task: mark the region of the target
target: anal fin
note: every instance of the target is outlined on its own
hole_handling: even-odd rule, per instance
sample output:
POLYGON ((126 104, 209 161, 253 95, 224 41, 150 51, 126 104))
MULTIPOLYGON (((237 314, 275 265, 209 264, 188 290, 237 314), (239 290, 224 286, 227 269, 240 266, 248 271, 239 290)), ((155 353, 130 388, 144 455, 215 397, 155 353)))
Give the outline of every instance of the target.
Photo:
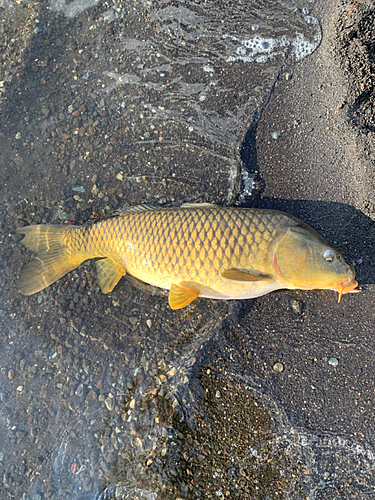
POLYGON ((123 275, 127 274, 125 268, 120 264, 110 258, 105 258, 97 261, 96 264, 97 272, 99 284, 103 293, 107 293, 111 292, 123 275))
POLYGON ((169 304, 172 309, 180 309, 185 307, 197 298, 200 292, 189 286, 185 286, 182 282, 181 284, 172 284, 169 294, 169 304))

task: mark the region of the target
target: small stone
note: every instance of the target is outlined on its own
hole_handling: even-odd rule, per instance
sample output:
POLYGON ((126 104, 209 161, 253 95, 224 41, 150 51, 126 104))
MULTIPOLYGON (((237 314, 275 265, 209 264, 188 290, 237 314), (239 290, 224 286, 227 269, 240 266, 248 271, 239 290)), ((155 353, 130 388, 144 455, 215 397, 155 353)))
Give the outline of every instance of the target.
POLYGON ((129 317, 129 320, 132 325, 136 325, 138 321, 138 318, 134 317, 129 317))
POLYGON ((112 398, 108 397, 104 400, 106 406, 109 411, 112 411, 114 406, 114 402, 112 398))
POLYGON ((150 327, 151 329, 152 323, 152 322, 149 318, 147 321, 146 319, 146 323, 149 329, 150 327))
POLYGON ((16 390, 19 392, 22 392, 23 390, 23 386, 18 386, 16 390))
POLYGON ((86 403, 89 407, 95 404, 97 400, 97 396, 94 390, 90 390, 85 399, 86 403))
POLYGON ((12 369, 8 371, 8 379, 11 380, 14 378, 14 370, 12 369))
POLYGON ((84 388, 82 383, 80 384, 79 384, 75 392, 75 393, 78 397, 82 397, 83 396, 84 388))
POLYGON ((123 174, 122 173, 118 173, 116 176, 117 181, 118 180, 121 180, 122 182, 123 178, 123 174))
POLYGON ((4 392, 1 392, 0 395, 0 401, 4 403, 8 401, 8 394, 4 392))
POLYGON ((59 219, 64 221, 68 220, 69 216, 66 212, 58 212, 58 214, 57 214, 59 219))
POLYGON ((219 390, 217 390, 215 394, 216 398, 220 398, 221 396, 221 394, 219 390))
POLYGON ((22 138, 22 134, 19 132, 18 132, 15 137, 17 140, 21 140, 22 138))
POLYGON ((177 371, 178 370, 174 367, 172 367, 167 373, 168 376, 170 377, 174 376, 177 371))
POLYGON ((271 133, 271 135, 272 139, 277 140, 280 138, 281 134, 279 131, 275 131, 271 133))
POLYGON ((279 362, 276 362, 273 367, 273 369, 275 372, 279 372, 279 373, 283 372, 284 368, 283 364, 279 362))
POLYGON ((329 364, 335 368, 338 366, 339 362, 337 358, 335 358, 331 357, 328 361, 328 365, 329 364))
POLYGON ((290 302, 292 309, 296 314, 302 314, 302 313, 304 309, 304 303, 299 300, 293 299, 290 302))

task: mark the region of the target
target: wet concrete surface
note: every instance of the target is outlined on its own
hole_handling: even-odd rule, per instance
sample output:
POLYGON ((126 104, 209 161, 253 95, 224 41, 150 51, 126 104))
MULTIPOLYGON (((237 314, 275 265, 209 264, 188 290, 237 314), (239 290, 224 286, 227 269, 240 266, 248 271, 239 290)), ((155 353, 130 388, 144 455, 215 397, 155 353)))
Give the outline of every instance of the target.
MULTIPOLYGON (((170 92, 171 107, 167 111, 155 107, 159 90, 152 65, 156 50, 149 49, 151 90, 125 78, 120 82, 113 75, 99 84, 107 88, 117 80, 116 99, 111 101, 112 90, 83 92, 90 80, 83 60, 74 63, 81 46, 69 37, 75 21, 62 17, 55 31, 52 19, 43 19, 45 44, 27 45, 38 23, 18 41, 17 58, 29 49, 25 65, 7 67, 9 82, 2 105, 2 256, 1 355, 1 489, 3 497, 39 500, 46 498, 95 498, 206 499, 212 498, 371 499, 375 488, 373 411, 374 399, 374 242, 373 137, 353 112, 363 83, 348 61, 346 36, 352 25, 366 24, 370 6, 336 2, 317 2, 311 14, 320 20, 324 39, 316 51, 300 61, 280 60, 265 79, 243 66, 225 67, 219 79, 222 89, 236 82, 230 105, 207 96, 209 113, 217 112, 210 123, 194 105, 189 123, 170 92), (102 215, 126 201, 126 205, 148 201, 177 202, 187 198, 224 203, 231 202, 285 210, 315 227, 354 264, 362 293, 346 295, 338 305, 335 292, 278 292, 255 300, 229 303, 203 300, 178 313, 168 310, 166 298, 123 279, 110 296, 99 294, 92 261, 34 297, 21 297, 17 291, 17 272, 29 257, 14 234, 15 226, 34 223, 79 223, 93 215, 102 215), (248 116, 225 125, 224 111, 252 110, 248 116), (152 130, 142 123, 139 101, 145 114, 157 115, 152 130), (243 180, 255 178, 257 190, 244 192, 243 180), (250 87, 267 87, 258 100, 250 87)), ((93 46, 101 40, 99 78, 111 55, 111 44, 120 32, 118 20, 92 40, 93 46)), ((81 31, 90 37, 103 13, 99 10, 79 20, 81 31)), ((167 71, 173 83, 181 73, 186 80, 189 69, 176 51, 179 63, 167 71)), ((208 89, 184 89, 183 106, 208 89)), ((26 7, 17 14, 28 24, 39 17, 26 7)), ((130 11, 124 30, 135 31, 139 17, 130 11)), ((164 30, 168 24, 155 14, 153 28, 164 30)), ((178 24, 173 17, 169 33, 174 45, 178 24)), ((135 60, 142 45, 132 48, 135 60)))

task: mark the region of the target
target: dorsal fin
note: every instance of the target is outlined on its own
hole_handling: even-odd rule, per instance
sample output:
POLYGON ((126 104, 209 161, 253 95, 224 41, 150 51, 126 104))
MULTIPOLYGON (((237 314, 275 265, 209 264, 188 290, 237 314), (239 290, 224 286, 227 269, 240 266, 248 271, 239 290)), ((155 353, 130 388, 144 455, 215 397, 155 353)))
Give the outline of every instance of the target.
POLYGON ((209 207, 214 208, 212 207, 217 207, 219 206, 211 203, 192 203, 188 202, 181 205, 180 208, 200 208, 209 207))
POLYGON ((122 208, 115 211, 112 215, 112 216, 123 215, 129 213, 142 211, 147 210, 156 210, 161 208, 159 207, 145 204, 141 204, 135 206, 122 208))

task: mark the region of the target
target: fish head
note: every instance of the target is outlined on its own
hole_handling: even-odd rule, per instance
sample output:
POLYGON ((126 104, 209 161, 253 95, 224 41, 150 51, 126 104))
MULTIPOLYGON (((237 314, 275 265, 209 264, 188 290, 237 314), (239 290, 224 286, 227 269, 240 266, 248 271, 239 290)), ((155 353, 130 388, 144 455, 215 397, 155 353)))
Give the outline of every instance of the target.
POLYGON ((347 263, 342 255, 314 230, 307 225, 290 227, 281 239, 275 250, 273 257, 273 264, 278 281, 287 288, 310 289, 329 289, 338 291, 340 300, 342 295, 351 291, 357 287, 354 268, 347 263))

